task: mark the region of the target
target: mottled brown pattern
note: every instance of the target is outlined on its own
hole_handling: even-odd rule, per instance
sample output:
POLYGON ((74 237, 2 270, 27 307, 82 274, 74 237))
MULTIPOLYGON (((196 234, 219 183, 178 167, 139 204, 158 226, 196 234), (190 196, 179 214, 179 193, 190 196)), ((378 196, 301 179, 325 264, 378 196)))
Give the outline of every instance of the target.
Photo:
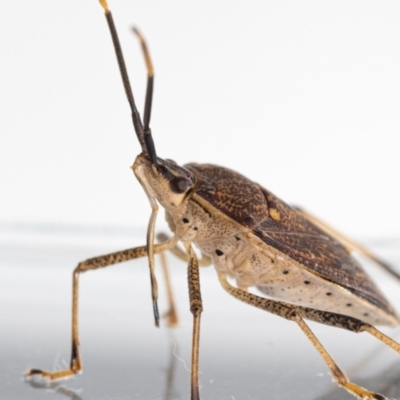
POLYGON ((197 195, 203 198, 220 211, 246 228, 252 229, 268 216, 268 209, 266 200, 259 186, 242 175, 226 168, 214 165, 204 164, 189 164, 184 166, 195 174, 198 180, 195 190, 197 195))
POLYGON ((190 311, 193 313, 197 311, 202 312, 203 309, 202 302, 200 286, 199 265, 197 258, 193 252, 191 252, 191 258, 188 265, 188 281, 189 289, 190 311))
POLYGON ((324 278, 341 286, 372 303, 391 315, 396 314, 386 299, 357 262, 340 243, 300 215, 293 209, 264 188, 262 188, 270 208, 276 209, 280 216, 279 220, 268 218, 263 221, 254 229, 254 233, 267 244, 324 278))
POLYGON ((298 306, 279 301, 267 299, 239 289, 229 285, 222 275, 219 275, 220 282, 225 290, 233 296, 241 301, 289 320, 293 320, 296 314, 300 317, 320 323, 331 326, 345 329, 350 331, 359 332, 363 331, 367 324, 358 319, 344 315, 305 307, 298 306))
MULTIPOLYGON (((82 273, 87 271, 105 267, 119 263, 143 257, 147 256, 147 245, 138 247, 112 253, 105 255, 94 257, 86 260, 79 263, 76 269, 75 268, 75 273, 82 273)), ((175 245, 177 241, 176 237, 169 239, 165 240, 163 243, 155 244, 153 249, 155 254, 162 252, 169 249, 175 245)))

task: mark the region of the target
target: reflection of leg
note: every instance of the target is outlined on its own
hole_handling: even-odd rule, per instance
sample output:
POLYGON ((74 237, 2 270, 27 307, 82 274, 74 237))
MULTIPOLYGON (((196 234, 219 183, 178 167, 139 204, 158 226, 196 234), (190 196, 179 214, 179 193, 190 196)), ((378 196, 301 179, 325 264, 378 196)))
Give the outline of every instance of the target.
MULTIPOLYGON (((83 272, 105 267, 126 261, 142 257, 147 256, 147 246, 143 246, 135 248, 121 251, 89 259, 78 264, 73 273, 73 289, 72 312, 72 345, 70 369, 52 372, 38 369, 32 369, 27 372, 26 377, 37 375, 50 380, 65 379, 82 372, 82 364, 79 349, 78 314, 79 275, 83 272)), ((163 252, 176 244, 177 239, 175 237, 170 240, 160 244, 154 245, 154 252, 157 253, 163 252)))
POLYGON ((343 387, 356 397, 363 400, 385 400, 384 396, 370 392, 357 385, 351 383, 345 375, 336 364, 303 320, 303 318, 352 331, 356 333, 366 331, 396 351, 400 353, 400 344, 391 339, 372 326, 354 318, 339 314, 316 310, 309 308, 297 306, 282 302, 272 300, 255 295, 234 287, 228 283, 225 274, 219 274, 220 283, 227 292, 236 298, 244 302, 287 319, 295 321, 300 327, 323 358, 338 385, 343 387))
POLYGON ((172 334, 175 331, 168 331, 171 333, 170 340, 170 357, 168 366, 167 370, 166 383, 166 387, 164 396, 164 400, 171 400, 177 398, 175 391, 176 390, 175 385, 175 378, 177 362, 178 358, 176 354, 177 352, 177 345, 174 339, 172 334))
POLYGON ((200 328, 200 317, 203 309, 201 296, 199 276, 199 264, 196 255, 191 246, 189 246, 188 251, 190 259, 188 266, 188 280, 189 288, 190 310, 193 315, 193 325, 192 348, 191 373, 191 400, 200 400, 199 391, 198 373, 199 361, 199 350, 200 328))
POLYGON ((297 212, 314 224, 326 232, 340 242, 350 251, 357 251, 376 263, 400 281, 400 273, 387 263, 383 261, 370 252, 370 251, 359 243, 347 237, 313 215, 312 215, 305 211, 300 208, 296 207, 297 212))
POLYGON ((71 389, 63 385, 58 382, 51 382, 32 380, 28 380, 26 381, 32 388, 46 389, 62 395, 69 398, 71 400, 82 400, 82 398, 76 393, 71 389))

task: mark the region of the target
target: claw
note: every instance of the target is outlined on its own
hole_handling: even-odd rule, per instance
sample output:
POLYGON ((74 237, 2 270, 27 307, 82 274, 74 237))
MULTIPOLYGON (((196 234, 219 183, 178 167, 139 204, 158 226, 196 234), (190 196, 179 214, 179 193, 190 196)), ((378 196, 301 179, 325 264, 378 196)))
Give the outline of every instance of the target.
POLYGON ((64 370, 53 372, 37 369, 31 369, 26 372, 25 377, 26 379, 30 379, 35 377, 38 376, 43 379, 45 380, 54 381, 58 380, 67 379, 75 375, 76 372, 74 372, 70 370, 64 370))
POLYGON ((388 398, 380 394, 375 393, 371 393, 373 397, 371 397, 371 399, 376 400, 389 400, 388 398))

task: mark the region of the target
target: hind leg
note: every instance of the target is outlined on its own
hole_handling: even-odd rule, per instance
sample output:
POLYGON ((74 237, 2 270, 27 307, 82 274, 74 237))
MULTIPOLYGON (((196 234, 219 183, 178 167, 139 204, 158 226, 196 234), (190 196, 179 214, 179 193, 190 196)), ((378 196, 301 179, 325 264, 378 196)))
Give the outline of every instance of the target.
POLYGON ((219 274, 219 279, 222 286, 227 292, 236 298, 248 304, 295 322, 303 331, 316 349, 320 354, 330 371, 337 384, 345 389, 357 398, 361 400, 387 400, 383 395, 371 392, 351 382, 345 374, 338 366, 302 318, 307 319, 327 325, 341 328, 358 333, 366 331, 400 354, 400 344, 396 342, 369 324, 357 319, 343 315, 294 305, 261 297, 234 287, 227 281, 225 274, 219 274))

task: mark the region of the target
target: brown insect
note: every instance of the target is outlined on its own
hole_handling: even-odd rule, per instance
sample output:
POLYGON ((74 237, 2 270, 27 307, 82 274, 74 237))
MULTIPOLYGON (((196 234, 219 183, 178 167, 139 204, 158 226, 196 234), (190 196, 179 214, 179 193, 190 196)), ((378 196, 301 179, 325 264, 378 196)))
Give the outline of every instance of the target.
MULTIPOLYGON (((198 368, 200 321, 202 306, 199 279, 199 264, 214 263, 222 287, 234 297, 253 306, 293 321, 301 328, 324 360, 337 383, 359 399, 386 399, 382 395, 371 392, 351 382, 330 356, 307 325, 305 319, 356 332, 367 332, 400 354, 400 345, 376 329, 374 325, 398 325, 400 319, 390 304, 350 253, 353 249, 360 251, 400 279, 397 273, 362 247, 334 231, 303 211, 290 207, 266 189, 236 172, 220 166, 205 164, 189 164, 182 167, 172 161, 157 157, 150 127, 153 86, 153 68, 146 44, 139 32, 135 30, 142 46, 148 74, 143 123, 136 107, 112 15, 105 0, 100 0, 109 26, 127 98, 131 108, 133 124, 142 150, 131 167, 149 199, 152 209, 147 232, 147 245, 93 258, 80 263, 73 272, 72 356, 69 369, 54 372, 32 369, 27 373, 28 378, 37 375, 52 381, 69 377, 82 372, 78 328, 78 285, 80 273, 125 261, 147 256, 149 260, 155 321, 159 325, 157 302, 157 284, 154 273, 154 255, 170 250, 188 263, 188 280, 191 311, 194 317, 191 371, 191 400, 199 399, 198 368), (161 244, 154 244, 154 229, 159 204, 165 209, 167 222, 174 236, 169 239, 164 237, 161 244), (246 291, 253 285, 268 297, 257 296, 246 291), (197 246, 203 256, 199 261, 192 245, 197 246), (229 284, 228 277, 236 279, 236 286, 229 284), (178 241, 184 246, 184 253, 178 246, 178 241)), ((168 319, 170 324, 177 322, 173 307, 168 319)))

